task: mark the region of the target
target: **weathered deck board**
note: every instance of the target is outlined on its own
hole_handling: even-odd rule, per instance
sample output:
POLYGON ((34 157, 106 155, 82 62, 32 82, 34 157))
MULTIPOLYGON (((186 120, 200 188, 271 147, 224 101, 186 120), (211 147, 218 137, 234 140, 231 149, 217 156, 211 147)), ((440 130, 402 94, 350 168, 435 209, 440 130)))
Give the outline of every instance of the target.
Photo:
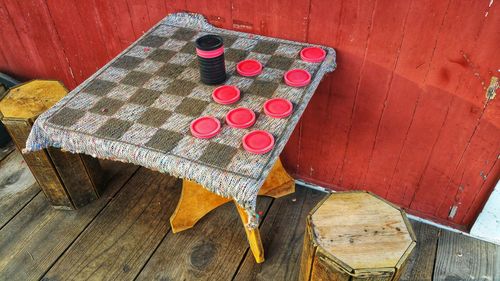
MULTIPOLYGON (((153 280, 296 280, 299 270, 299 260, 302 247, 305 216, 309 211, 325 194, 299 186, 296 193, 279 199, 260 198, 258 210, 263 212, 261 231, 267 260, 262 264, 256 264, 249 250, 244 231, 234 206, 227 204, 209 214, 192 229, 176 234, 171 233, 168 218, 172 212, 180 192, 180 184, 171 177, 143 169, 136 173, 137 167, 106 161, 104 166, 109 180, 104 197, 78 211, 53 210, 40 192, 25 197, 22 192, 15 193, 15 200, 8 191, 13 181, 17 187, 30 185, 36 190, 37 186, 33 178, 26 174, 26 168, 18 151, 9 154, 0 163, 0 280, 37 280, 46 275, 46 280, 90 279, 153 280)), ((418 241, 415 253, 402 280, 413 281, 438 280, 500 280, 500 247, 412 220, 418 241)))
POLYGON ((261 228, 261 235, 266 255, 266 261, 261 264, 255 264, 252 254, 248 252, 234 280, 298 280, 300 268, 300 261, 305 223, 306 217, 311 209, 326 195, 324 193, 300 186, 296 188, 296 193, 281 198, 275 199, 269 211, 261 228))
POLYGON ((28 204, 7 224, 0 231, 0 280, 39 280, 43 275, 74 241, 131 176, 137 168, 135 166, 111 163, 111 167, 107 166, 106 173, 111 179, 107 185, 107 189, 102 198, 77 211, 64 211, 51 208, 41 192, 28 204))
MULTIPOLYGON (((138 277, 137 280, 231 280, 237 270, 240 263, 246 253, 251 256, 244 230, 234 204, 228 203, 215 210, 202 219, 191 229, 175 234, 169 233, 138 277)), ((266 213, 272 201, 270 197, 259 197, 257 210, 266 213)))
POLYGON ((178 197, 178 193, 174 191, 176 178, 146 169, 142 167, 125 186, 117 196, 87 228, 78 239, 47 273, 45 277, 46 280, 60 280, 105 279, 126 280, 133 279, 140 271, 170 228, 168 218, 174 211, 178 197))
POLYGON ((412 224, 417 237, 417 245, 410 258, 406 270, 401 277, 401 281, 431 281, 433 273, 436 253, 440 230, 436 227, 416 221, 411 221, 412 224))
POLYGON ((39 187, 26 164, 25 163, 20 153, 16 150, 11 152, 5 159, 0 162, 0 229, 32 199, 40 191, 39 187))
POLYGON ((12 152, 14 151, 15 147, 13 143, 11 142, 5 146, 0 148, 0 161, 1 161, 6 157, 12 152))
POLYGON ((462 281, 477 280, 499 280, 493 278, 494 274, 498 275, 499 270, 497 261, 498 257, 497 255, 499 247, 493 244, 463 235, 447 231, 443 231, 439 239, 433 280, 438 281, 443 281, 458 280, 462 281))

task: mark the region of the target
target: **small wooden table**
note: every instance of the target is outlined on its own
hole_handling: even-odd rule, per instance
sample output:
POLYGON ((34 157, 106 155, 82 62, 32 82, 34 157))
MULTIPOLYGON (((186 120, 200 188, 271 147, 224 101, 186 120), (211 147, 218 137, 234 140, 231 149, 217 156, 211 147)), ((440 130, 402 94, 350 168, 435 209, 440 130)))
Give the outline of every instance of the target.
POLYGON ((262 262, 264 257, 258 231, 258 217, 255 211, 257 194, 277 197, 293 192, 293 182, 279 161, 279 156, 324 75, 335 68, 335 52, 332 48, 215 28, 200 15, 180 13, 171 15, 160 22, 126 50, 71 92, 60 102, 39 117, 34 124, 26 146, 28 152, 51 146, 100 158, 132 163, 189 180, 184 181, 180 203, 171 220, 174 233, 191 227, 209 211, 228 201, 235 201, 257 262, 262 262), (222 105, 214 102, 211 97, 216 86, 201 84, 194 43, 197 38, 208 33, 220 35, 224 41, 224 55, 228 80, 224 83, 236 86, 241 90, 242 95, 239 101, 230 105, 222 105), (253 130, 266 130, 274 136, 275 146, 270 152, 260 155, 250 153, 241 146, 243 135, 253 130), (201 116, 212 116, 222 121, 222 131, 212 139, 199 139, 190 134, 189 123, 201 116), (224 124, 225 114, 236 107, 247 107, 257 114, 256 122, 250 129, 240 129, 232 128, 224 124), (263 105, 269 98, 284 98, 293 102, 293 113, 285 118, 272 118, 263 113, 263 105), (283 76, 285 72, 296 68, 305 69, 312 75, 310 84, 303 87, 291 87, 284 82, 283 76), (236 64, 243 59, 258 59, 263 65, 262 73, 253 77, 243 77, 235 71, 236 64), (301 59, 300 52, 303 48, 313 46, 323 48, 327 55, 323 62, 316 63, 306 62, 301 59))

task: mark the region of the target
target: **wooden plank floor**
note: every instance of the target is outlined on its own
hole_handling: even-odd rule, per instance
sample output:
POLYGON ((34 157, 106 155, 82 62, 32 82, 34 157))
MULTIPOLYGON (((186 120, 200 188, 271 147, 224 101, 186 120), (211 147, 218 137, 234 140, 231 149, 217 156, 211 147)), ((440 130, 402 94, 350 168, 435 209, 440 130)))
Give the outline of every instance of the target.
MULTIPOLYGON (((323 197, 324 193, 303 187, 297 187, 297 193, 278 199, 262 197, 258 203, 258 211, 262 212, 261 233, 266 253, 266 261, 262 264, 256 264, 248 247, 243 229, 233 204, 227 204, 209 214, 192 229, 176 234, 171 233, 168 219, 174 209, 180 193, 180 181, 172 177, 142 168, 111 162, 103 162, 108 180, 105 195, 99 200, 77 211, 64 211, 52 209, 47 203, 17 151, 5 152, 0 163, 0 280, 241 280, 297 280, 304 228, 305 217, 311 208, 323 197)), ((418 238, 417 250, 401 280, 500 280, 500 247, 496 245, 437 228, 420 222, 412 221, 418 238)))

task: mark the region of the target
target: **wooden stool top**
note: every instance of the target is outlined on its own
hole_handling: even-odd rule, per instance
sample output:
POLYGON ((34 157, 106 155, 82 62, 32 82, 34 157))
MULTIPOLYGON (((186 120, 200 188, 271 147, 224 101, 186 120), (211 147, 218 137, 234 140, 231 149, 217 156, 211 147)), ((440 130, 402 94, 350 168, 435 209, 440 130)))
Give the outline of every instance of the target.
POLYGON ((415 245, 415 236, 405 214, 402 210, 388 202, 370 193, 358 191, 354 192, 346 192, 334 193, 320 202, 311 213, 310 218, 311 227, 314 232, 315 242, 342 267, 349 272, 370 269, 393 268, 410 253, 415 245))
POLYGON ((39 115, 51 107, 65 96, 68 91, 60 82, 49 80, 34 80, 11 88, 0 102, 0 111, 4 118, 34 119, 39 115))

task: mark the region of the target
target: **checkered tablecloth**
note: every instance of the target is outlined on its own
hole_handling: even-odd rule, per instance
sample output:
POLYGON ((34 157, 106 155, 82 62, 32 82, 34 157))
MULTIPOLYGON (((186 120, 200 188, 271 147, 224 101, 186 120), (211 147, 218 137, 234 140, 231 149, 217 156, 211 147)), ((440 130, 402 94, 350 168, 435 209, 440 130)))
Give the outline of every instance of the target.
POLYGON ((216 28, 206 22, 200 15, 181 13, 171 15, 154 27, 126 50, 71 92, 62 100, 36 120, 26 146, 27 152, 53 146, 72 152, 89 154, 95 157, 129 162, 198 182, 211 191, 225 197, 233 198, 248 211, 253 218, 252 223, 256 225, 254 209, 258 190, 275 162, 324 74, 335 69, 335 51, 331 48, 321 47, 327 51, 327 58, 321 63, 308 63, 301 60, 299 53, 302 48, 313 45, 242 33, 216 28), (208 33, 221 35, 224 40, 226 67, 228 79, 224 84, 237 85, 243 94, 241 100, 233 105, 221 105, 212 101, 211 94, 215 86, 204 85, 200 81, 194 42, 198 37, 208 33), (251 154, 243 149, 241 141, 244 134, 255 129, 268 130, 275 138, 275 148, 265 155, 251 154), (193 119, 207 115, 214 116, 223 122, 221 134, 209 140, 197 139, 191 135, 189 125, 193 119), (248 107, 257 113, 256 125, 248 129, 234 129, 224 124, 225 114, 234 107, 248 107), (262 106, 267 99, 275 97, 286 98, 294 104, 294 112, 290 117, 283 119, 270 118, 263 113, 262 106), (295 68, 307 69, 312 75, 312 84, 301 88, 295 88, 285 85, 283 75, 287 70, 295 68), (251 78, 238 75, 235 71, 236 62, 250 58, 259 60, 264 66, 262 74, 251 78))

